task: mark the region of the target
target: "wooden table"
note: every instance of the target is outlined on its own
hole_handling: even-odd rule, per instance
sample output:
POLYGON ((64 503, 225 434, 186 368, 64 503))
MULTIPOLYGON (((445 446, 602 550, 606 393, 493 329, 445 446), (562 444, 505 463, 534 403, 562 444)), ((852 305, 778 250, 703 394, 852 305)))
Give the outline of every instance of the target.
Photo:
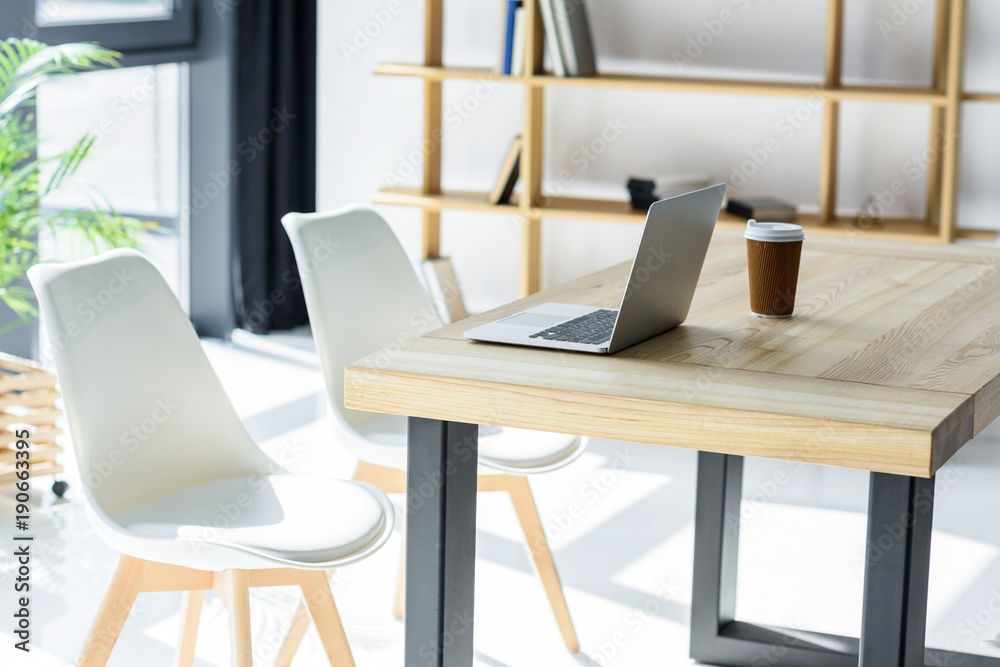
POLYGON ((924 649, 928 568, 935 473, 954 453, 1000 414, 1000 254, 991 249, 867 241, 849 236, 806 238, 794 318, 763 320, 749 314, 744 240, 736 230, 717 229, 686 324, 611 357, 470 342, 462 338, 463 330, 548 300, 617 308, 629 265, 616 266, 415 339, 397 341, 346 369, 347 407, 410 416, 408 490, 406 665, 471 665, 475 530, 477 424, 493 424, 699 449, 691 656, 703 662, 727 665, 849 666, 896 667, 948 664, 969 667, 998 667, 995 659, 924 649), (741 485, 744 455, 871 470, 862 639, 753 626, 734 619, 738 520, 741 485))

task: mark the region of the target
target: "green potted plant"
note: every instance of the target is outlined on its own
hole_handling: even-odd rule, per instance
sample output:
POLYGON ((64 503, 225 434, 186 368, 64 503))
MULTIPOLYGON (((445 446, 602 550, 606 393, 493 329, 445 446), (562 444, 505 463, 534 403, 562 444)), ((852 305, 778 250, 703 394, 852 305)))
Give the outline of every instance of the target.
POLYGON ((80 43, 51 46, 29 39, 12 38, 0 42, 0 351, 4 348, 4 334, 17 327, 34 322, 37 318, 37 309, 33 293, 22 276, 39 258, 39 233, 46 229, 55 235, 75 235, 92 248, 134 246, 139 232, 147 225, 138 220, 120 215, 100 192, 88 188, 91 207, 48 211, 42 205, 44 197, 64 187, 90 153, 96 138, 88 133, 67 150, 59 154, 39 157, 38 153, 39 139, 35 131, 33 109, 35 88, 46 80, 83 71, 118 66, 119 53, 93 44, 80 43))

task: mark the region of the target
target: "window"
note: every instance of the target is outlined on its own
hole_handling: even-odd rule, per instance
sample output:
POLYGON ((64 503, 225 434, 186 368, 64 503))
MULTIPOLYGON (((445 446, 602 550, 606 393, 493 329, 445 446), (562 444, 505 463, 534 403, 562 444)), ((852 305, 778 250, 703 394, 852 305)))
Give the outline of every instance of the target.
POLYGON ((73 42, 95 42, 127 54, 141 51, 149 54, 158 50, 193 48, 196 42, 194 12, 194 0, 37 0, 29 3, 31 9, 21 24, 31 28, 34 34, 24 34, 50 44, 73 42))
MULTIPOLYGON (((96 187, 121 213, 159 223, 168 235, 146 235, 142 245, 178 293, 200 334, 227 336, 235 322, 230 254, 231 199, 221 197, 212 202, 212 211, 190 225, 191 174, 205 174, 231 159, 230 129, 235 17, 230 10, 238 0, 175 0, 0 0, 0 29, 4 34, 36 39, 46 43, 94 42, 122 53, 122 69, 95 72, 53 82, 39 91, 36 114, 43 152, 56 152, 89 131, 99 138, 93 152, 76 175, 75 185, 96 187)), ((44 204, 52 207, 79 206, 83 195, 79 189, 46 199, 44 204)), ((43 250, 60 251, 43 243, 43 250)))
MULTIPOLYGON (((70 149, 87 132, 96 139, 87 159, 66 186, 43 200, 43 206, 54 208, 88 207, 95 190, 121 214, 156 223, 159 232, 144 234, 139 248, 151 257, 182 301, 186 301, 186 278, 185 274, 186 230, 180 219, 180 189, 182 148, 188 140, 183 135, 182 84, 184 77, 184 65, 173 63, 90 72, 48 81, 38 88, 36 112, 41 158, 70 149)), ((71 254, 71 248, 49 247, 55 257, 71 254)))
POLYGON ((35 20, 40 25, 53 25, 75 23, 89 23, 101 21, 114 21, 157 18, 161 19, 169 17, 173 10, 173 3, 169 0, 40 0, 35 6, 35 20))

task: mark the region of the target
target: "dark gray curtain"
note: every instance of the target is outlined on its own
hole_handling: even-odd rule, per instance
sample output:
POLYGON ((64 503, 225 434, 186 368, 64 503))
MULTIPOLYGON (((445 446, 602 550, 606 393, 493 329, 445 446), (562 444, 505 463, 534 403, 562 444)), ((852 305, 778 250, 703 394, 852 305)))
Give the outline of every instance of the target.
POLYGON ((316 0, 249 0, 236 5, 237 27, 234 156, 228 167, 236 186, 234 238, 234 288, 238 325, 256 333, 291 328, 309 322, 291 246, 279 220, 288 211, 315 211, 316 113, 316 0))

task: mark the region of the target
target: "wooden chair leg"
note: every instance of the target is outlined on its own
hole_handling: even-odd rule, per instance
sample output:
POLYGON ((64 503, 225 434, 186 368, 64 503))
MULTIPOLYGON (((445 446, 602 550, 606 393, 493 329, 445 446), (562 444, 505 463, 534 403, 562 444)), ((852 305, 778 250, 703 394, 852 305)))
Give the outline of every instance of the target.
POLYGON ((305 600, 317 629, 331 665, 335 667, 355 667, 353 656, 333 596, 326 573, 321 571, 302 571, 300 584, 305 600))
POLYGON ((398 567, 396 587, 394 598, 393 613, 394 617, 398 619, 403 619, 405 612, 405 567, 406 563, 405 544, 405 537, 400 549, 400 555, 398 567))
POLYGON ((301 600, 298 605, 289 628, 281 645, 274 663, 274 667, 289 667, 308 630, 311 620, 305 600, 301 600))
POLYGON ((77 667, 103 667, 107 662, 141 588, 141 584, 149 565, 149 562, 122 554, 119 559, 104 597, 98 610, 77 662, 77 667))
POLYGON ((512 477, 508 490, 532 556, 536 571, 542 583, 565 644, 570 651, 579 651, 579 644, 554 562, 528 481, 526 477, 512 477))
POLYGON ((149 566, 149 562, 122 554, 119 558, 104 597, 99 607, 77 662, 78 667, 102 667, 107 662, 140 590, 149 566))
POLYGON ((252 651, 249 600, 249 572, 245 570, 227 570, 217 573, 214 589, 229 611, 230 619, 231 658, 234 667, 252 667, 252 651))
POLYGON ((204 597, 204 590, 197 590, 193 591, 185 591, 183 595, 180 633, 176 650, 174 663, 175 667, 192 667, 194 663, 196 642, 204 597))

